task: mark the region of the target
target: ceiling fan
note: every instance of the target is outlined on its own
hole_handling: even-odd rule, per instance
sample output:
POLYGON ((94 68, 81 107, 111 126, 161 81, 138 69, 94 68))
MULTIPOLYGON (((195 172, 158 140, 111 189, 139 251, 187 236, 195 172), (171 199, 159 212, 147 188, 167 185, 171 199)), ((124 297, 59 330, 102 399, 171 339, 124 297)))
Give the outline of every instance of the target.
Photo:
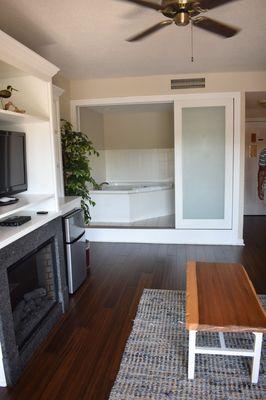
POLYGON ((217 34, 225 38, 231 37, 237 34, 241 30, 239 29, 225 24, 210 18, 201 15, 209 10, 236 0, 162 0, 160 4, 144 0, 126 0, 126 1, 161 12, 165 16, 169 18, 160 22, 145 30, 127 39, 127 41, 132 42, 140 40, 157 31, 165 27, 174 23, 178 26, 185 26, 191 23, 192 25, 205 30, 209 32, 217 34))

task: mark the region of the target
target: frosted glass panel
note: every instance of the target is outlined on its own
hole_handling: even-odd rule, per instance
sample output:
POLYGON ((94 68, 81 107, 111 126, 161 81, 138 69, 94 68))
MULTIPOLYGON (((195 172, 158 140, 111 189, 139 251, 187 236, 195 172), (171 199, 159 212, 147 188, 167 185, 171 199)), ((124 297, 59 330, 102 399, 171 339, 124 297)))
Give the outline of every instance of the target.
POLYGON ((224 203, 225 181, 225 106, 217 107, 203 107, 183 108, 182 113, 182 143, 183 185, 183 219, 224 219, 224 203))

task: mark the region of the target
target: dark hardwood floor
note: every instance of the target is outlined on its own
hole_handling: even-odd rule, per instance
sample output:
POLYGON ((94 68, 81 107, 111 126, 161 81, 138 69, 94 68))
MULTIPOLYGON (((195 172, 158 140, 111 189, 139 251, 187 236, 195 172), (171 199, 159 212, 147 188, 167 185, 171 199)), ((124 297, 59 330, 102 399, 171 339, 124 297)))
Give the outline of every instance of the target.
POLYGON ((90 275, 85 284, 71 300, 71 310, 56 327, 32 359, 19 382, 14 388, 0 389, 0 400, 56 400, 107 400, 118 370, 125 343, 132 327, 132 323, 143 288, 184 289, 186 261, 192 259, 213 262, 239 262, 244 265, 258 293, 266 293, 266 217, 245 217, 245 247, 227 246, 160 245, 144 244, 126 244, 96 243, 92 244, 91 253, 92 262, 90 275))

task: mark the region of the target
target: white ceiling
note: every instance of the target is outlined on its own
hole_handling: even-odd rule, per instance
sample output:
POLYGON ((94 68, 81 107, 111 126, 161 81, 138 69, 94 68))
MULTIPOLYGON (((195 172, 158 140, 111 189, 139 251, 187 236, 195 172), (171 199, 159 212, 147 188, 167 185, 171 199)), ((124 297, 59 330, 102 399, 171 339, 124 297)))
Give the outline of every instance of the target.
POLYGON ((72 79, 131 76, 161 74, 173 74, 246 70, 266 70, 265 38, 266 32, 266 0, 239 0, 208 12, 208 16, 242 28, 241 32, 233 38, 225 39, 195 28, 195 64, 190 63, 190 26, 177 28, 174 24, 138 43, 127 43, 125 39, 165 18, 159 13, 119 0, 1 0, 0 28, 60 67, 65 76, 72 79))

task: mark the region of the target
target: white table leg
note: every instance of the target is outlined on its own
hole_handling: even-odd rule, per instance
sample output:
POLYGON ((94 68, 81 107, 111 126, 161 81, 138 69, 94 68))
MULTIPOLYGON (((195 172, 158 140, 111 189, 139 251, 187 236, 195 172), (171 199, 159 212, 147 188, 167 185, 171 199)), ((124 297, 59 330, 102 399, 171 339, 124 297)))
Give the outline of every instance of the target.
POLYGON ((194 379, 195 365, 195 358, 196 340, 196 332, 198 331, 193 330, 189 330, 189 348, 188 367, 188 379, 194 379))
POLYGON ((225 341, 223 332, 219 332, 219 335, 220 345, 222 349, 226 349, 225 341))
POLYGON ((261 352, 263 336, 263 333, 261 333, 253 332, 255 336, 254 351, 253 361, 252 370, 252 377, 251 379, 253 384, 255 384, 258 382, 260 365, 261 352))

